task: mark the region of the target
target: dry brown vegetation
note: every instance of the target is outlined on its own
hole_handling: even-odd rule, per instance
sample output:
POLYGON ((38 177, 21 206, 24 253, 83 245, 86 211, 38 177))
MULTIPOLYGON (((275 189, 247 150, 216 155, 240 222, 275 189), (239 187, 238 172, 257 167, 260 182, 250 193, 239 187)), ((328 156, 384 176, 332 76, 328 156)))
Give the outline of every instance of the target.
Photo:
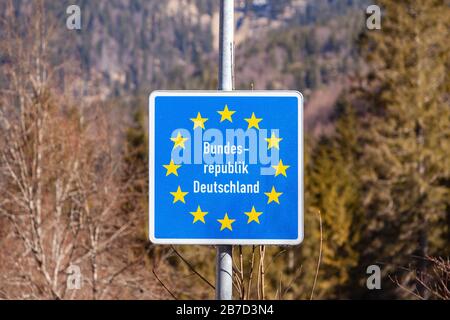
POLYGON ((104 299, 118 297, 156 297, 151 285, 146 285, 147 274, 140 271, 145 264, 142 245, 136 248, 136 231, 139 220, 135 211, 124 210, 124 203, 134 196, 130 192, 130 182, 123 179, 122 163, 111 138, 116 134, 101 102, 85 105, 70 94, 77 91, 71 85, 73 79, 70 64, 52 65, 50 47, 56 36, 50 24, 44 24, 43 1, 36 2, 35 13, 30 21, 17 30, 10 0, 8 8, 7 20, 2 22, 3 33, 0 45, 7 63, 2 65, 2 83, 0 95, 0 222, 1 233, 0 252, 0 297, 25 299, 48 298, 56 299, 79 298, 104 299), (76 265, 82 272, 82 290, 69 290, 67 273, 71 270, 76 265))

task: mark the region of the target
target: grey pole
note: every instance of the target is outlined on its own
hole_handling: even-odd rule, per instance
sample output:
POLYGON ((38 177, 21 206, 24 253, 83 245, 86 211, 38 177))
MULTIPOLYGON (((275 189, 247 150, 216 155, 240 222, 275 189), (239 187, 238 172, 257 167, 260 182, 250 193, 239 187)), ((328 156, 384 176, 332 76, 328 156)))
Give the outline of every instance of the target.
MULTIPOLYGON (((220 0, 220 33, 219 56, 219 90, 228 91, 233 91, 234 82, 234 24, 234 0, 220 0)), ((232 300, 232 246, 225 245, 223 246, 217 246, 216 269, 216 300, 232 300)))
POLYGON ((220 27, 219 60, 219 90, 229 91, 233 90, 234 56, 234 0, 220 0, 220 27))

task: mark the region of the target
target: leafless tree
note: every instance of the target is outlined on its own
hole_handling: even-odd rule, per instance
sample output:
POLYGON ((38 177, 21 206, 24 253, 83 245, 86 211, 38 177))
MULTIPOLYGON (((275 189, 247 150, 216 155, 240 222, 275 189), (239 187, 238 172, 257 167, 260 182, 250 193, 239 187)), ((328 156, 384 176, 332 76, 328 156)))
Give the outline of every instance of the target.
POLYGON ((95 103, 88 108, 81 108, 82 102, 76 100, 71 93, 75 92, 67 61, 57 65, 52 59, 51 45, 58 34, 45 15, 44 1, 33 2, 28 22, 18 21, 14 12, 13 1, 6 3, 7 10, 1 22, 0 46, 4 62, 0 67, 0 258, 0 298, 39 299, 60 299, 79 298, 98 299, 113 298, 120 293, 125 297, 124 291, 145 293, 143 281, 143 254, 134 254, 124 239, 130 236, 131 228, 136 226, 136 215, 132 212, 123 212, 123 203, 129 200, 128 185, 121 177, 121 164, 112 144, 112 127, 100 103, 95 103), (81 269, 81 288, 75 291, 69 285, 67 272, 73 264, 81 269), (137 268, 141 268, 139 272, 130 272, 137 268))
POLYGON ((402 290, 410 297, 416 298, 420 300, 426 300, 430 299, 441 300, 450 300, 450 263, 449 258, 437 257, 419 257, 427 263, 428 267, 426 272, 421 272, 417 270, 407 270, 409 273, 414 285, 410 287, 405 286, 396 279, 392 279, 399 287, 402 290))

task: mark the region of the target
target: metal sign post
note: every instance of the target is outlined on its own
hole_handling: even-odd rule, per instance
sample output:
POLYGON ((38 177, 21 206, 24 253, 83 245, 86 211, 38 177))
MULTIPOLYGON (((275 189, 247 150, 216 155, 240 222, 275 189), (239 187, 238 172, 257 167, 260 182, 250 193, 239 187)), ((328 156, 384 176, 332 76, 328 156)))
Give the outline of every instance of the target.
POLYGON ((295 91, 235 91, 233 87, 233 9, 233 0, 221 0, 219 91, 154 91, 149 98, 149 240, 155 244, 201 245, 217 245, 216 278, 216 300, 232 300, 232 245, 297 245, 303 240, 303 100, 301 94, 295 91))
MULTIPOLYGON (((219 90, 228 91, 233 91, 234 69, 234 0, 220 0, 220 23, 219 66, 219 90)), ((232 246, 228 245, 224 246, 217 246, 216 269, 216 300, 232 300, 232 246)))

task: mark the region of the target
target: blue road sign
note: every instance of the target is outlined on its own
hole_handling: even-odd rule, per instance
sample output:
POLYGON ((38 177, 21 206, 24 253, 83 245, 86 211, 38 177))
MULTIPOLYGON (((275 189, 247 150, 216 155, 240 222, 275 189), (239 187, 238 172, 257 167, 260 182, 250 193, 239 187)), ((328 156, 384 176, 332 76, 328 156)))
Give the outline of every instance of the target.
POLYGON ((266 244, 297 245, 303 240, 303 100, 301 94, 295 91, 155 91, 149 97, 149 234, 151 242, 159 244, 266 244))

